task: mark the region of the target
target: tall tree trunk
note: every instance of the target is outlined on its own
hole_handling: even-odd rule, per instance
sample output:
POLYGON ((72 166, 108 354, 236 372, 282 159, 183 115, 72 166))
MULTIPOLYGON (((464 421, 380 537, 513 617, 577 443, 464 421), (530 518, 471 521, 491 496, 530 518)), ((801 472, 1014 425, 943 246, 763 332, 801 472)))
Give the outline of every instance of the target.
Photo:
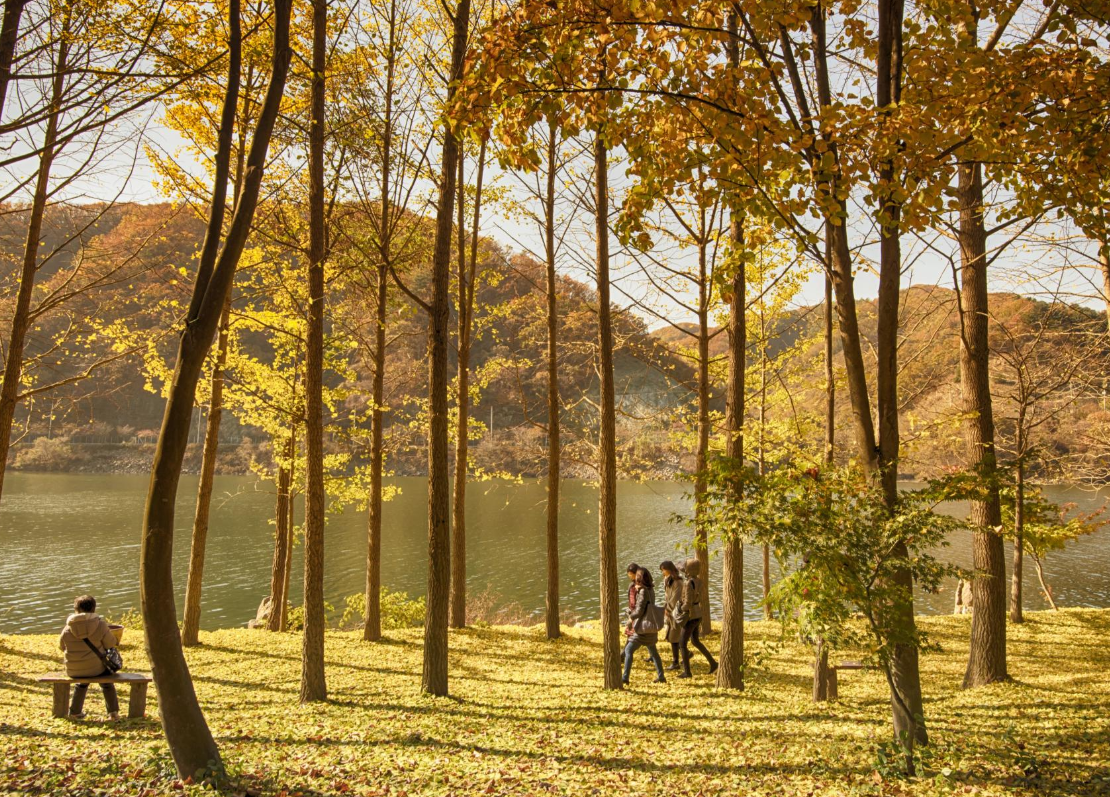
MULTIPOLYGON (((900 240, 901 205, 892 198, 893 191, 884 200, 877 215, 880 229, 880 273, 877 309, 877 366, 876 389, 879 435, 879 472, 886 504, 892 513, 896 511, 898 496, 897 480, 900 443, 898 391, 898 337, 900 286, 902 267, 900 240)), ((923 715, 918 649, 915 645, 897 644, 893 646, 890 665, 891 705, 896 739, 907 738, 906 766, 913 773, 912 743, 928 744, 926 725, 918 719, 923 715)), ((900 102, 902 74, 903 0, 880 0, 879 9, 876 104, 883 110, 895 108, 900 102)), ((903 567, 892 577, 908 599, 884 608, 880 620, 897 636, 905 638, 915 633, 912 573, 903 567)), ((892 188, 901 179, 891 159, 880 165, 880 183, 892 188)), ((900 541, 893 548, 895 556, 908 557, 906 542, 900 541)))
POLYGON ((465 500, 467 475, 469 412, 469 320, 467 313, 465 206, 465 147, 459 146, 456 210, 457 299, 457 376, 455 450, 451 534, 451 567, 449 621, 451 628, 464 628, 466 624, 466 607, 465 500))
POLYGON ((555 194, 558 130, 553 116, 549 121, 549 131, 546 193, 544 207, 546 274, 547 373, 548 379, 548 454, 546 528, 546 576, 545 620, 547 639, 558 639, 561 634, 560 626, 559 545, 558 534, 559 524, 560 465, 561 448, 560 403, 558 373, 558 328, 555 229, 555 194))
MULTIPOLYGON (((765 314, 765 305, 762 297, 759 304, 760 348, 760 372, 758 416, 759 420, 757 445, 758 449, 757 464, 759 477, 766 475, 766 448, 767 380, 767 349, 768 337, 765 314)), ((774 616, 769 600, 770 588, 770 544, 764 543, 761 548, 763 620, 772 620, 774 616)))
POLYGON ((386 81, 382 146, 379 249, 374 347, 372 355, 374 374, 372 390, 372 423, 370 462, 370 493, 368 499, 368 527, 365 608, 363 635, 365 641, 375 642, 381 639, 381 551, 384 421, 384 373, 386 365, 386 330, 389 266, 392 261, 392 215, 390 209, 393 129, 393 107, 397 52, 397 2, 392 0, 390 7, 389 33, 386 63, 386 81))
POLYGON ((306 508, 304 558, 304 624, 300 697, 301 703, 327 700, 324 658, 325 616, 323 590, 325 495, 323 467, 323 382, 324 268, 327 245, 326 241, 324 185, 325 91, 327 0, 313 0, 313 32, 311 98, 311 121, 309 134, 309 259, 307 268, 308 298, 305 367, 306 508))
POLYGON ((607 150, 599 130, 594 142, 597 299, 598 303, 598 343, 600 394, 600 430, 598 451, 599 491, 599 549, 600 617, 603 641, 603 667, 604 689, 621 689, 620 617, 618 599, 618 580, 616 556, 616 521, 615 402, 609 272, 607 150))
POLYGON ((1004 542, 1001 533, 1001 511, 994 440, 994 427, 989 376, 988 304, 986 240, 981 164, 961 161, 958 165, 959 180, 958 191, 960 210, 959 238, 962 268, 960 381, 965 416, 964 435, 968 467, 984 480, 985 499, 971 501, 970 521, 975 528, 973 539, 973 565, 978 575, 972 582, 973 612, 969 658, 963 686, 969 688, 1006 679, 1006 606, 1004 542))
MULTIPOLYGON (((36 177, 35 189, 30 209, 18 290, 10 324, 7 354, 3 376, 0 382, 0 497, 2 493, 11 439, 11 431, 21 383, 26 336, 31 323, 31 304, 38 267, 38 257, 42 235, 42 223, 49 195, 50 172, 56 155, 59 121, 65 96, 65 80, 68 69, 69 39, 65 32, 69 27, 67 17, 62 35, 59 39, 55 73, 52 81, 50 107, 36 177)), ((4 25, 8 23, 6 7, 4 25)))
POLYGON ((11 68, 18 39, 18 35, 21 16, 28 0, 5 0, 4 4, 2 24, 0 22, 0 118, 2 120, 7 91, 11 76, 11 68))
POLYGON ((224 772, 219 752, 198 703, 178 632, 172 577, 172 553, 177 489, 188 439, 196 386, 253 220, 270 140, 282 97, 290 58, 289 35, 290 0, 275 0, 270 80, 252 139, 243 188, 222 249, 219 248, 240 68, 240 25, 238 0, 229 0, 230 35, 228 85, 220 121, 213 200, 193 294, 178 348, 177 361, 153 462, 144 517, 140 555, 140 597, 147 651, 158 693, 162 725, 180 778, 193 777, 200 771, 224 772))
POLYGON ((707 484, 706 473, 708 462, 710 432, 709 329, 709 283, 707 271, 707 245, 705 225, 705 211, 703 206, 699 232, 703 237, 698 242, 698 325, 697 340, 698 354, 697 367, 698 371, 697 384, 698 414, 695 489, 695 551, 703 576, 699 580, 700 603, 704 608, 700 631, 707 635, 711 630, 712 625, 709 607, 709 560, 707 523, 705 519, 707 484))
POLYGON ((289 475, 290 481, 289 497, 287 507, 288 516, 286 524, 289 543, 286 547, 286 552, 283 579, 283 595, 287 598, 280 606, 281 615, 279 631, 285 631, 289 629, 290 588, 292 569, 293 552, 295 544, 296 520, 296 492, 293 488, 293 480, 295 476, 295 444, 292 450, 294 464, 291 468, 289 475))
MULTIPOLYGON (((730 231, 734 268, 729 290, 729 338, 725 428, 726 436, 726 454, 736 469, 744 466, 744 442, 743 437, 745 406, 746 330, 745 308, 746 298, 746 283, 743 259, 739 256, 744 244, 743 221, 737 210, 733 210, 730 231)), ((744 689, 744 607, 743 584, 743 542, 738 534, 728 536, 723 542, 723 573, 720 659, 716 684, 718 688, 744 689)), ((738 52, 734 44, 729 49, 730 65, 738 68, 738 52)), ((744 488, 742 475, 738 474, 733 489, 739 491, 744 488)), ((735 34, 736 20, 730 15, 730 30, 735 34)))
POLYGON ((195 646, 199 641, 202 584, 205 560, 205 552, 218 448, 219 432, 221 423, 224 374, 228 345, 230 319, 231 295, 230 290, 222 312, 217 342, 217 351, 211 378, 209 410, 205 435, 190 553, 185 599, 185 608, 182 629, 182 642, 184 646, 195 646))
POLYGON ((267 626, 270 631, 285 631, 285 606, 288 599, 287 590, 287 576, 289 564, 289 553, 292 546, 292 528, 290 522, 290 502, 291 470, 288 464, 294 455, 294 445, 293 432, 283 447, 282 461, 277 467, 275 525, 276 529, 274 555, 272 564, 270 589, 271 605, 267 626))
POLYGON ((829 270, 830 266, 828 253, 826 250, 826 269, 824 285, 824 362, 826 403, 825 410, 825 463, 831 466, 835 460, 835 397, 836 393, 833 356, 834 324, 833 288, 829 270))
MULTIPOLYGON (((1010 603, 1010 621, 1016 623, 1023 623, 1023 591, 1022 587, 1023 569, 1024 506, 1025 488, 1025 472, 1024 455, 1019 455, 1016 465, 1016 477, 1014 511, 1014 533, 1012 575, 1010 603)), ((1023 423, 1023 419, 1019 418, 1019 425, 1023 423)))
POLYGON ((465 519, 470 399, 470 357, 472 342, 477 254, 486 148, 486 142, 484 138, 479 153, 475 187, 475 198, 470 243, 469 265, 467 260, 464 215, 465 186, 463 168, 463 154, 460 150, 459 165, 458 247, 459 253, 458 296, 458 387, 452 543, 451 609, 450 620, 452 627, 463 628, 466 624, 466 586, 465 519))
POLYGON ((383 402, 384 398, 384 373, 386 362, 386 335, 387 269, 384 263, 379 265, 377 272, 377 295, 375 339, 373 352, 372 421, 370 463, 370 494, 368 498, 368 536, 366 590, 366 604, 362 639, 373 642, 381 639, 381 552, 384 422, 383 402))
MULTIPOLYGON (((185 646, 198 645, 199 637, 201 600, 207 535, 209 526, 210 507, 219 447, 219 436, 222 417, 222 401, 229 336, 232 291, 228 291, 221 316, 217 344, 217 353, 211 378, 209 415, 206 426, 198 488, 186 590, 186 603, 182 629, 182 639, 185 646)), ((244 123, 240 122, 232 207, 236 202, 241 191, 245 165, 246 147, 244 123)), ((247 72, 247 87, 251 86, 253 78, 253 66, 249 66, 247 72)))
POLYGON ((1103 279, 1103 296, 1108 327, 1108 333, 1110 333, 1110 242, 1102 242, 1099 251, 1099 258, 1103 279))
MULTIPOLYGON (((450 536, 450 482, 448 475, 447 350, 449 334, 449 290, 450 252, 459 143, 449 121, 444 119, 445 124, 432 268, 432 298, 429 310, 428 347, 429 351, 428 520, 428 580, 424 638, 422 692, 435 695, 446 695, 448 691, 448 635, 451 543, 450 536)), ((462 75, 469 26, 470 0, 460 0, 455 9, 448 106, 454 96, 456 83, 462 75)))

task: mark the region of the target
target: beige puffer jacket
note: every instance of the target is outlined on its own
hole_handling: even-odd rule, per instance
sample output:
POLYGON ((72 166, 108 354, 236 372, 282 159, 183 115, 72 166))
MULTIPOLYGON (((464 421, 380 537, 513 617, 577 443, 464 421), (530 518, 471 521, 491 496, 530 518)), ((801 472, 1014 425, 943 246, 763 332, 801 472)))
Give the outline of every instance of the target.
POLYGON ((71 677, 95 677, 104 672, 105 668, 100 658, 82 641, 87 638, 102 652, 108 648, 117 646, 116 640, 104 618, 94 613, 76 613, 69 616, 65 628, 59 637, 59 648, 64 651, 65 671, 71 677))

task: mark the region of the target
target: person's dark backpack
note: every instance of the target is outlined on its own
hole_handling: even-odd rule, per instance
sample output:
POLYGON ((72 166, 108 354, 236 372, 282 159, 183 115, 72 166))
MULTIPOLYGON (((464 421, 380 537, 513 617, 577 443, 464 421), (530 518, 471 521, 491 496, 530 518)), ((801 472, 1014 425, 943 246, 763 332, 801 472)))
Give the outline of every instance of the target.
POLYGON ((86 637, 82 640, 97 656, 101 661, 107 671, 114 673, 120 671, 123 666, 122 656, 117 648, 113 647, 109 647, 103 652, 86 637))

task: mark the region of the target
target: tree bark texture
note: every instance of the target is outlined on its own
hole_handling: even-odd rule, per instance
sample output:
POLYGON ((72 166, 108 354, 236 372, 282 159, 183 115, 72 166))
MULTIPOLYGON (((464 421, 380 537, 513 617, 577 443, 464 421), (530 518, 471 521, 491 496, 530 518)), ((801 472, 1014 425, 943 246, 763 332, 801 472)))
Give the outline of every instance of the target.
POLYGON ((178 774, 184 779, 206 770, 224 773, 219 753, 199 705, 185 659, 178 629, 172 578, 172 553, 177 490, 188 438, 197 381, 217 328, 222 308, 249 233, 258 198, 268 148, 284 89, 291 53, 289 45, 290 0, 276 0, 274 7, 273 40, 270 80, 253 134, 243 187, 221 250, 220 242, 240 68, 240 25, 238 0, 231 0, 229 9, 230 31, 228 86, 221 115, 212 206, 193 293, 177 355, 177 361, 153 462, 144 517, 140 554, 140 597, 147 651, 158 693, 162 724, 178 774))
MULTIPOLYGON (((725 429, 726 437, 726 455, 738 469, 744 465, 744 438, 746 346, 746 279, 743 260, 738 256, 744 245, 743 220, 734 209, 730 229, 731 245, 734 249, 735 270, 730 286, 728 331, 729 337, 725 429)), ((722 612, 719 663, 716 684, 719 689, 744 689, 744 642, 743 541, 737 534, 728 536, 723 542, 722 612)), ((730 51, 730 60, 735 68, 738 55, 730 51)), ((734 489, 744 489, 739 474, 734 489)), ((735 20, 730 20, 731 27, 735 30, 735 20)))
POLYGON ((191 544, 186 588, 184 617, 182 627, 182 640, 184 647, 198 645, 199 639, 202 588, 207 537, 222 414, 222 399, 229 333, 231 296, 230 290, 222 312, 217 342, 217 351, 211 378, 209 412, 206 427, 191 544))
POLYGON ((306 460, 304 572, 304 623, 300 699, 302 703, 327 700, 324 658, 325 617, 323 587, 325 504, 323 433, 324 273, 326 254, 325 199, 324 192, 325 92, 327 0, 313 0, 313 31, 310 129, 309 134, 309 254, 307 269, 308 295, 305 366, 305 428, 306 460))
POLYGON ((995 434, 989 376, 988 303, 986 240, 981 164, 974 162, 958 163, 958 196, 960 208, 959 237, 962 270, 960 379, 964 414, 964 434, 967 464, 983 481, 985 497, 970 502, 970 520, 975 530, 973 538, 973 566, 976 572, 972 585, 974 607, 968 663, 963 686, 969 688, 1007 679, 1005 558, 994 438, 995 434))
POLYGON ((548 460, 546 510, 546 577, 545 622, 547 639, 556 639, 560 637, 559 531, 559 506, 561 467, 560 459, 561 455, 560 402, 558 368, 558 324, 555 226, 555 195, 558 130, 553 118, 549 125, 546 192, 544 205, 546 276, 546 299, 548 406, 548 460))
MULTIPOLYGON (((447 349, 449 334, 449 284, 452 226, 459 144, 449 122, 444 119, 445 129, 432 266, 432 295, 429 311, 429 427, 428 450, 428 579, 421 691, 435 695, 446 695, 448 691, 448 634, 450 579, 450 494, 451 488, 448 474, 447 349)), ((456 81, 461 77, 466 48, 470 10, 470 0, 460 0, 455 10, 451 64, 451 83, 448 90, 448 104, 454 95, 456 81)))
MULTIPOLYGON (((10 323, 4 372, 0 384, 0 498, 2 494, 11 440, 11 432, 23 370, 23 359, 27 334, 31 321, 31 303, 39 264, 38 258, 42 234, 42 223, 49 196, 49 180, 56 153, 59 123, 65 96, 65 78, 68 67, 69 39, 64 35, 59 39, 55 73, 52 81, 50 105, 28 221, 18 289, 10 323)), ((8 23, 8 10, 6 6, 4 24, 8 23)))
POLYGON ((596 232, 596 257, 598 316, 598 344, 600 395, 600 430, 598 451, 599 491, 599 514, 600 616, 603 640, 603 683, 606 690, 621 689, 621 670, 620 619, 616 554, 616 501, 615 402, 609 272, 607 150, 600 132, 595 136, 594 147, 596 232))

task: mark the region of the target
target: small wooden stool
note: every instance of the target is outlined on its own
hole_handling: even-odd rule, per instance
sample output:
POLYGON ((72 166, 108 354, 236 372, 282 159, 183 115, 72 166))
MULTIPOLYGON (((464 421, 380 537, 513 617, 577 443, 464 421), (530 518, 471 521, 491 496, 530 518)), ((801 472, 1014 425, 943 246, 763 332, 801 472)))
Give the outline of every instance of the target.
POLYGON ((39 676, 36 681, 53 684, 53 716, 59 718, 69 717, 70 688, 72 684, 129 684, 128 719, 144 718, 148 684, 152 683, 152 675, 143 673, 118 672, 111 676, 80 678, 71 677, 61 672, 54 672, 39 676))

